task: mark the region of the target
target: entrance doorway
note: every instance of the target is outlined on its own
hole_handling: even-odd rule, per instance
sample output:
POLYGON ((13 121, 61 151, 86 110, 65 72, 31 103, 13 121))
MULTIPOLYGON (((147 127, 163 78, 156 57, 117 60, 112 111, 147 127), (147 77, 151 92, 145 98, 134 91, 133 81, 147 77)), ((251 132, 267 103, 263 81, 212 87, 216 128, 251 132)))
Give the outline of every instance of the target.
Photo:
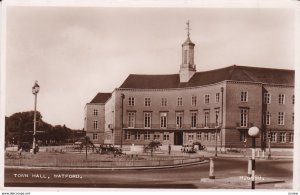
POLYGON ((182 145, 183 143, 183 132, 182 131, 180 132, 174 132, 174 145, 182 145))

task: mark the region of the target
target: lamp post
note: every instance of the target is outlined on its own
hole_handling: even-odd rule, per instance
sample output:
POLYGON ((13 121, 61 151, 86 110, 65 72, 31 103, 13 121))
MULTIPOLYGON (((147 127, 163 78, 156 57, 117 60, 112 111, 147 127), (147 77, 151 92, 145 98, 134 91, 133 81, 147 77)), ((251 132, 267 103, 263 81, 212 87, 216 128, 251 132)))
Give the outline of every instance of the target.
POLYGON ((268 149, 269 151, 268 155, 268 159, 271 159, 271 133, 269 130, 268 135, 268 149))
POLYGON ((34 106, 34 124, 33 139, 33 144, 32 153, 35 154, 36 152, 36 115, 37 99, 37 95, 40 89, 40 86, 38 85, 38 81, 35 81, 34 86, 32 88, 32 93, 33 93, 35 97, 34 106))
POLYGON ((259 128, 257 127, 251 127, 248 132, 248 133, 252 138, 252 166, 251 183, 251 188, 254 189, 255 189, 255 139, 259 134, 259 128))
POLYGON ((121 96, 122 100, 122 107, 121 120, 121 124, 122 122, 121 127, 121 143, 120 147, 122 150, 123 142, 123 126, 124 128, 123 119, 124 105, 124 100, 125 96, 122 92, 121 96))
POLYGON ((223 103, 224 105, 223 99, 224 91, 224 87, 221 87, 221 122, 219 126, 220 126, 220 143, 221 141, 220 145, 221 143, 220 149, 221 147, 221 154, 222 152, 223 143, 222 138, 222 134, 223 120, 223 103))

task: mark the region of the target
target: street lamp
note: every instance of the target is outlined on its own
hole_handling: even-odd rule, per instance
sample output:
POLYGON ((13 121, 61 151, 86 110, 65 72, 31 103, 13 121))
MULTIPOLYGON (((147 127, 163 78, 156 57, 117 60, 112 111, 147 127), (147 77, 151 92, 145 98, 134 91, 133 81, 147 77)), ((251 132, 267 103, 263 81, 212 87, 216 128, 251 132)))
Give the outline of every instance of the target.
POLYGON ((254 189, 255 189, 255 139, 259 134, 259 128, 257 127, 252 127, 248 130, 248 134, 252 137, 252 171, 251 178, 252 176, 251 181, 252 181, 251 184, 251 188, 254 189))
POLYGON ((269 131, 267 135, 268 139, 268 148, 269 152, 268 155, 268 159, 271 159, 271 132, 269 131))
POLYGON ((121 96, 122 100, 122 106, 121 121, 122 121, 121 124, 122 122, 121 127, 121 142, 120 147, 122 150, 123 142, 123 127, 124 129, 123 119, 124 105, 124 100, 125 96, 122 92, 121 96))
POLYGON ((34 155, 36 152, 36 137, 35 139, 36 135, 36 115, 37 99, 37 93, 39 92, 40 88, 39 84, 38 86, 38 81, 35 81, 34 86, 32 88, 32 93, 33 93, 35 97, 34 106, 34 125, 33 140, 33 146, 32 151, 34 155))

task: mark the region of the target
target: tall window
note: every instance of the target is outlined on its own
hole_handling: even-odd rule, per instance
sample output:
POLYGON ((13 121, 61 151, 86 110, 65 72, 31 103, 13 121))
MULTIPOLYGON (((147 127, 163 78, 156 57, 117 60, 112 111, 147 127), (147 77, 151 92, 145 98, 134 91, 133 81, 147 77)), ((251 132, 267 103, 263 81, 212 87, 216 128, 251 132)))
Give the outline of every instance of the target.
POLYGON ((150 98, 145 98, 144 101, 144 106, 146 107, 150 107, 151 103, 151 102, 150 98))
POLYGON ((164 132, 163 139, 163 140, 167 141, 165 140, 169 140, 169 132, 164 132))
POLYGON ((183 113, 181 112, 177 112, 176 115, 176 128, 182 128, 183 126, 183 113))
POLYGON ((98 129, 98 121, 96 120, 94 120, 93 125, 94 129, 98 129))
POLYGON ((151 128, 151 112, 144 112, 144 128, 151 128))
POLYGON ((130 131, 126 131, 125 134, 125 138, 126 140, 130 140, 131 138, 131 132, 130 131))
POLYGON ((279 94, 279 104, 285 104, 285 95, 283 94, 279 94))
POLYGON ((208 132, 205 132, 204 134, 204 138, 207 142, 209 140, 209 136, 208 132))
POLYGON ((163 106, 167 106, 167 98, 162 98, 161 106, 162 105, 163 106))
POLYGON ((269 93, 264 93, 264 104, 270 104, 271 102, 271 94, 269 93))
POLYGON ((295 102, 295 95, 293 95, 292 98, 292 104, 296 103, 295 102))
POLYGON ((219 103, 220 99, 220 93, 216 93, 215 98, 215 102, 218 103, 219 103))
POLYGON ((197 100, 195 95, 193 95, 192 98, 191 102, 192 106, 196 106, 196 104, 197 100))
POLYGON ((208 94, 206 94, 205 97, 205 101, 204 102, 205 104, 209 104, 210 98, 208 94))
POLYGON ((285 143, 286 141, 286 133, 282 133, 282 131, 279 135, 279 138, 281 143, 285 143))
POLYGON ((129 97, 128 100, 128 106, 134 106, 135 104, 135 98, 133 97, 129 97))
POLYGON ((148 131, 146 131, 144 135, 144 139, 146 140, 150 140, 150 132, 148 131))
POLYGON ((196 135, 196 139, 201 140, 201 139, 202 135, 201 137, 202 133, 201 132, 197 132, 196 135))
POLYGON ((290 133, 290 142, 293 143, 294 141, 294 134, 292 133, 290 133))
POLYGON ((210 133, 210 141, 216 140, 215 139, 215 133, 210 133))
POLYGON ((241 109, 240 116, 240 126, 243 127, 247 127, 248 119, 248 109, 241 109))
POLYGON ((209 125, 209 111, 205 111, 204 114, 204 127, 208 127, 209 125))
POLYGON ((93 134, 93 140, 98 140, 98 134, 93 134))
POLYGON ((135 112, 128 112, 128 128, 134 128, 135 126, 135 112))
POLYGON ((196 128, 197 126, 197 113, 196 112, 192 112, 191 115, 191 128, 196 128))
POLYGON ((271 132, 271 140, 269 141, 273 142, 277 142, 277 133, 273 132, 271 132))
POLYGON ((160 138, 160 134, 154 134, 154 140, 159 140, 160 138))
POLYGON ((294 113, 292 113, 292 124, 294 124, 294 113))
POLYGON ((178 106, 182 106, 183 104, 183 98, 182 97, 178 97, 177 100, 177 104, 178 106))
POLYGON ((98 109, 94 109, 93 112, 94 116, 98 116, 98 109))
POLYGON ((160 127, 163 128, 167 128, 167 113, 160 113, 160 127))
POLYGON ((220 124, 220 110, 215 110, 215 125, 217 128, 220 124))
POLYGON ((194 134, 193 133, 189 133, 188 136, 188 141, 193 141, 194 139, 194 134))
POLYGON ((188 50, 184 50, 184 64, 187 64, 187 62, 188 50))
POLYGON ((270 112, 269 113, 268 111, 264 113, 263 122, 265 125, 270 125, 270 115, 271 117, 270 112))
POLYGON ((248 100, 248 92, 246 91, 242 91, 241 94, 241 102, 247 102, 248 100))
POLYGON ((141 136, 140 132, 138 131, 136 131, 134 137, 135 140, 140 140, 141 136))
POLYGON ((278 125, 284 125, 284 112, 278 112, 278 125))

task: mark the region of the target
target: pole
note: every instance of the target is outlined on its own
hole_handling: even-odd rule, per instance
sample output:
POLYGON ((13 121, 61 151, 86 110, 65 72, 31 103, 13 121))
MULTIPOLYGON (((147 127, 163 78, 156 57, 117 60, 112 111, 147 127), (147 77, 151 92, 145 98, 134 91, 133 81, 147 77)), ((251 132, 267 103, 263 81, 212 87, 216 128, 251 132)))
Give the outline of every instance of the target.
POLYGON ((269 135, 268 142, 268 148, 269 152, 268 155, 268 159, 271 159, 271 137, 270 136, 272 135, 269 135))
POLYGON ((85 139, 86 145, 86 161, 87 159, 87 141, 88 137, 86 135, 85 139))
POLYGON ((33 140, 33 146, 32 150, 34 151, 32 151, 34 155, 36 152, 36 114, 37 100, 37 93, 33 94, 35 95, 34 108, 34 125, 33 140))
POLYGON ((223 144, 222 139, 222 134, 223 120, 223 97, 224 89, 225 88, 221 87, 221 119, 220 130, 220 134, 221 148, 221 153, 222 151, 223 144))
POLYGON ((251 183, 251 188, 254 189, 255 189, 255 137, 252 137, 252 172, 251 177, 252 175, 251 180, 252 180, 251 183))
POLYGON ((253 158, 249 157, 248 162, 248 175, 246 176, 251 177, 252 167, 252 159, 253 158))
POLYGON ((216 127, 215 136, 215 157, 217 157, 217 129, 216 127))
POLYGON ((209 179, 215 179, 214 170, 214 158, 211 157, 210 160, 210 168, 209 175, 209 179))
POLYGON ((124 98, 125 96, 122 92, 121 96, 122 100, 122 105, 121 103, 122 108, 121 119, 122 123, 121 121, 122 125, 121 123, 121 142, 120 147, 122 150, 123 142, 123 126, 124 128, 123 120, 123 116, 124 102, 124 98))

